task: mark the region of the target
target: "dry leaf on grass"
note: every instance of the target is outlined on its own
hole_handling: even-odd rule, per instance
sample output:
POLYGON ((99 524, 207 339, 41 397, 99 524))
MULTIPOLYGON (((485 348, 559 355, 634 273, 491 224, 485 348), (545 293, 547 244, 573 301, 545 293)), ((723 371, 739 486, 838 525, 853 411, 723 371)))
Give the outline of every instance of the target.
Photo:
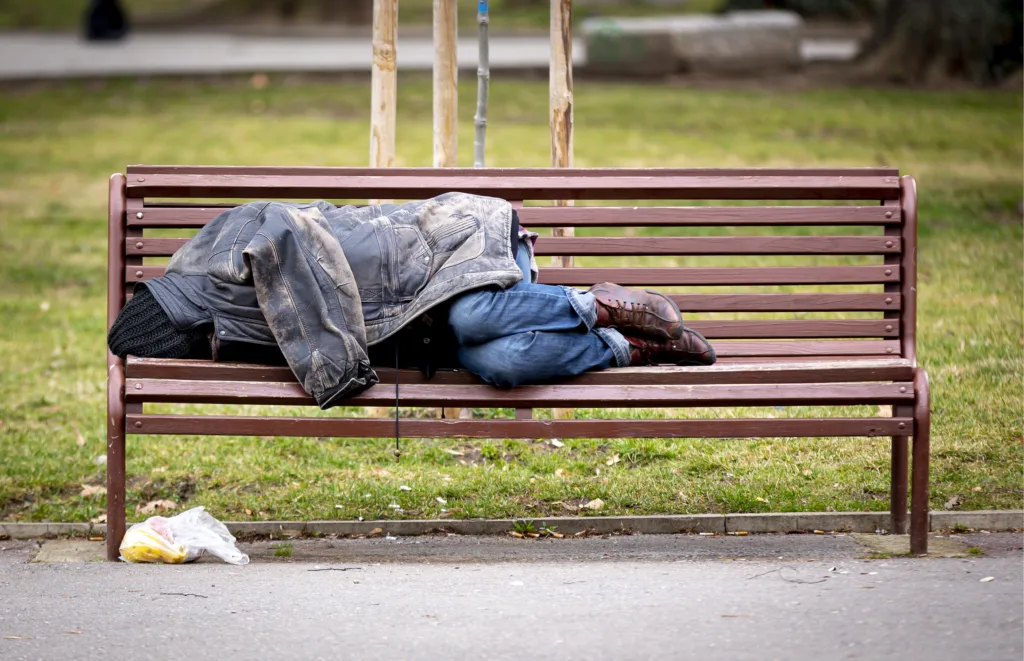
POLYGON ((620 458, 619 454, 616 454, 606 460, 606 465, 611 466, 620 462, 620 458))
POLYGON ((142 514, 154 514, 178 508, 178 504, 173 501, 169 500, 152 500, 139 507, 137 511, 142 514))
POLYGON ((76 426, 74 429, 76 436, 76 445, 79 447, 83 447, 85 444, 85 440, 79 429, 76 426))
POLYGON ((90 519, 91 523, 98 524, 106 523, 107 518, 107 514, 101 514, 98 516, 90 519))
POLYGON ((956 494, 949 498, 944 505, 945 510, 951 510, 957 508, 962 504, 960 495, 956 494))
POLYGON ((600 510, 604 505, 604 501, 598 498, 590 501, 586 505, 582 506, 587 509, 594 510, 600 510))
POLYGON ((556 477, 564 477, 566 472, 564 468, 557 468, 554 473, 556 477))
POLYGON ((556 448, 560 448, 564 447, 564 443, 563 443, 557 439, 551 439, 550 442, 551 445, 556 448))
POLYGON ((769 503, 769 500, 766 498, 760 497, 756 497, 755 499, 760 502, 767 503, 769 503))
POLYGON ((90 497, 94 495, 99 495, 101 496, 106 494, 106 487, 99 485, 92 485, 82 484, 81 497, 90 497))

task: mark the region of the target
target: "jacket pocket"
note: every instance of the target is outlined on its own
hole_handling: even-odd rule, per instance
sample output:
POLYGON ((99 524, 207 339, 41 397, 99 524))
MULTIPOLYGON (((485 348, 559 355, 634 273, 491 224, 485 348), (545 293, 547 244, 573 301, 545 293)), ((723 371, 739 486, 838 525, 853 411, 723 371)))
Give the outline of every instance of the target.
POLYGON ((390 224, 390 241, 382 241, 382 246, 387 246, 385 260, 385 270, 387 281, 387 286, 396 302, 407 301, 415 297, 426 285, 430 274, 432 252, 420 232, 415 226, 390 224))

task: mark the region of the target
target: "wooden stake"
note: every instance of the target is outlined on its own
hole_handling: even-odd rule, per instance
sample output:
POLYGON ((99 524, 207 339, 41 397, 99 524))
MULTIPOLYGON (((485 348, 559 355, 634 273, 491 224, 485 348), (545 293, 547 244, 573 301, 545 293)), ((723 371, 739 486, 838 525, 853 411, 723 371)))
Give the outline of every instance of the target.
MULTIPOLYGON (((398 10, 398 0, 374 0, 372 41, 373 55, 371 70, 370 167, 393 167, 395 158, 397 90, 396 41, 398 10)), ((371 417, 387 417, 390 411, 385 407, 366 407, 371 417)), ((370 199, 369 204, 387 203, 392 200, 378 200, 370 199)))
MULTIPOLYGON (((550 36, 551 48, 549 79, 551 160, 552 167, 573 167, 573 90, 572 67, 572 0, 551 0, 550 36)), ((573 256, 553 257, 553 266, 573 267, 573 256)), ((574 236, 574 228, 553 228, 553 235, 569 237, 574 236)), ((557 206, 572 206, 573 200, 561 200, 553 202, 557 206)))
MULTIPOLYGON (((550 61, 549 78, 551 161, 552 167, 573 167, 573 89, 572 66, 572 0, 551 0, 550 25, 550 61)), ((573 267, 573 256, 554 256, 551 265, 558 267, 573 267)), ((554 237, 574 237, 574 227, 556 227, 551 231, 554 237)), ((557 419, 573 418, 573 409, 552 409, 553 417, 557 419)), ((557 200, 552 203, 557 206, 573 206, 573 200, 557 200)))
POLYGON ((433 0, 433 35, 435 51, 433 70, 433 167, 455 167, 457 163, 458 134, 457 129, 458 87, 457 42, 457 0, 433 0))
MULTIPOLYGON (((433 0, 433 34, 435 53, 433 68, 433 167, 457 167, 458 135, 457 131, 458 83, 457 48, 457 0, 433 0)), ((471 409, 443 408, 443 417, 450 419, 472 418, 471 409)))
POLYGON ((397 81, 396 56, 396 39, 398 12, 398 0, 374 0, 372 45, 373 51, 371 78, 370 167, 393 167, 395 158, 397 81))

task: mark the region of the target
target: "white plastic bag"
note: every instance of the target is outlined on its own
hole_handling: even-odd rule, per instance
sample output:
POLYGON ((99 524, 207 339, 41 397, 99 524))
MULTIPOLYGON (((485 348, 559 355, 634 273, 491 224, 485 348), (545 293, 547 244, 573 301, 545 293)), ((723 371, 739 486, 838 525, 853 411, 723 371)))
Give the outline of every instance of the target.
POLYGON ((129 562, 160 562, 175 564, 193 561, 207 552, 230 564, 241 565, 249 564, 249 557, 237 549, 234 538, 224 525, 207 512, 203 506, 199 506, 172 517, 154 516, 129 528, 119 548, 122 560, 129 562))

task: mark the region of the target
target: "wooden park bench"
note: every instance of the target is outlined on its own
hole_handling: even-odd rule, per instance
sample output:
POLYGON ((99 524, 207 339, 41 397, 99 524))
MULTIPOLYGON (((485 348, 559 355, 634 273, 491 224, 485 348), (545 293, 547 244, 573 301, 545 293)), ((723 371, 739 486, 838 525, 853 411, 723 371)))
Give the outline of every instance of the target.
MULTIPOLYGON (((791 170, 493 169, 385 169, 133 166, 109 181, 108 323, 112 323, 136 283, 161 275, 164 266, 147 264, 147 258, 167 258, 185 242, 189 233, 166 230, 197 230, 227 206, 247 200, 314 200, 421 199, 454 190, 506 198, 519 206, 522 225, 531 228, 576 227, 586 236, 542 237, 536 243, 538 256, 574 255, 581 266, 541 269, 541 282, 584 287, 603 281, 656 288, 672 293, 689 324, 712 340, 720 360, 712 367, 631 367, 588 373, 563 383, 500 390, 463 371, 443 371, 427 382, 419 372, 379 369, 381 383, 348 401, 352 406, 387 406, 395 403, 395 377, 400 379, 400 403, 407 406, 516 408, 514 419, 405 419, 400 434, 410 437, 527 438, 891 437, 891 533, 907 532, 908 438, 913 437, 913 483, 910 528, 912 552, 926 553, 928 525, 929 393, 927 375, 916 363, 916 186, 913 178, 888 168, 791 170), (814 410, 773 417, 682 419, 535 419, 530 409, 552 407, 844 407, 871 404, 872 417, 856 417, 840 410, 831 417, 814 410), (635 262, 639 255, 648 266, 594 267, 595 259, 635 262), (677 206, 679 200, 706 200, 710 206, 677 206), (748 256, 768 256, 752 266, 748 256), (654 228, 641 236, 631 228, 654 228), (628 228, 608 236, 606 228, 628 228), (570 199, 576 206, 552 205, 570 199)), ((125 434, 390 437, 396 421, 384 418, 282 417, 146 413, 148 403, 315 405, 286 368, 195 360, 119 359, 108 353, 108 559, 115 559, 125 528, 125 434)))

